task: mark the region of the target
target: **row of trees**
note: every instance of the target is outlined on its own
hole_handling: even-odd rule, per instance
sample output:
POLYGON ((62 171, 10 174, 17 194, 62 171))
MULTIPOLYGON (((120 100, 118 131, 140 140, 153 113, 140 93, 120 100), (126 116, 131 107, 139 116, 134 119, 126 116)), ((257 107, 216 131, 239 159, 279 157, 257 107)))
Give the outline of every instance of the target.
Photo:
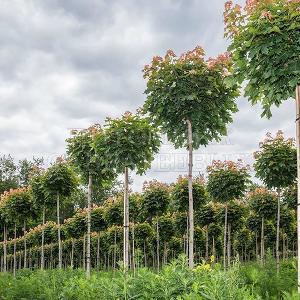
MULTIPOLYGON (((82 136, 89 135, 88 142, 81 138, 81 133, 75 133, 76 137, 69 142, 69 155, 79 171, 81 179, 88 178, 88 232, 87 253, 90 247, 91 197, 94 173, 104 171, 100 181, 106 182, 106 171, 125 174, 124 203, 124 249, 123 258, 125 270, 128 266, 129 241, 128 184, 128 169, 144 172, 150 165, 154 153, 158 151, 159 139, 157 128, 166 134, 176 147, 186 146, 189 151, 188 193, 189 197, 188 229, 188 242, 189 265, 192 269, 194 262, 194 209, 192 173, 192 150, 206 145, 213 140, 219 140, 226 132, 226 125, 232 121, 232 114, 237 111, 235 100, 239 93, 239 84, 247 80, 246 94, 253 103, 262 102, 264 110, 263 115, 270 117, 270 108, 272 104, 280 105, 281 101, 295 95, 294 91, 299 81, 299 58, 297 50, 299 46, 299 0, 256 1, 247 1, 244 11, 230 1, 225 4, 225 12, 226 34, 231 40, 230 50, 232 54, 223 54, 214 59, 205 60, 203 48, 198 47, 178 57, 172 50, 167 51, 165 57, 154 57, 150 65, 145 66, 144 76, 147 80, 146 101, 142 111, 150 118, 125 114, 121 119, 107 120, 105 131, 95 128, 89 133, 84 132, 82 136)), ((276 256, 279 260, 280 208, 281 191, 294 181, 294 157, 278 166, 277 162, 286 159, 288 154, 295 154, 285 150, 289 143, 280 138, 275 138, 286 152, 279 152, 271 164, 267 154, 268 143, 264 143, 265 148, 259 152, 256 166, 258 177, 263 180, 267 187, 277 190, 277 220, 276 256)), ((238 196, 240 192, 234 189, 228 194, 216 184, 208 183, 215 187, 210 192, 214 199, 225 202, 238 196)), ((211 174, 227 176, 232 167, 226 164, 210 168, 211 174)), ((225 213, 223 252, 225 266, 225 251, 230 239, 230 231, 225 213)), ((59 207, 60 192, 56 184, 53 180, 47 188, 51 195, 56 192, 57 207, 59 207)), ((236 174, 242 174, 240 186, 244 185, 246 170, 235 165, 236 174)), ((89 255, 87 254, 87 274, 89 274, 89 255)), ((59 256, 61 256, 61 247, 59 243, 59 256)), ((57 220, 59 233, 59 212, 57 220)))
MULTIPOLYGON (((187 177, 180 177, 176 183, 169 185, 155 181, 144 183, 143 193, 132 193, 128 200, 131 208, 128 226, 128 240, 122 235, 122 226, 125 207, 123 198, 124 192, 120 192, 116 197, 110 198, 100 206, 91 206, 80 210, 72 217, 64 220, 62 226, 59 217, 60 200, 71 196, 79 182, 73 170, 68 162, 60 160, 46 171, 39 171, 32 176, 30 186, 4 193, 1 198, 0 207, 0 215, 3 221, 3 241, 0 246, 2 253, 2 270, 7 270, 7 261, 11 261, 10 268, 14 272, 21 267, 36 266, 41 267, 83 266, 88 271, 92 266, 100 268, 116 267, 117 261, 123 258, 119 250, 128 242, 128 263, 133 269, 138 265, 154 266, 159 269, 161 264, 183 252, 188 254, 189 245, 188 241, 189 229, 189 186, 187 177), (40 225, 19 237, 20 225, 24 226, 29 218, 43 221, 40 225), (57 202, 57 222, 46 221, 46 212, 51 210, 57 202)), ((296 191, 295 180, 296 176, 295 147, 292 139, 285 139, 282 133, 278 132, 274 138, 269 133, 266 138, 260 145, 260 150, 255 153, 256 161, 254 165, 257 174, 270 188, 260 187, 250 181, 249 167, 243 165, 241 161, 235 162, 228 161, 224 162, 216 161, 207 169, 208 174, 207 179, 194 177, 193 186, 196 243, 194 249, 197 262, 202 258, 208 259, 211 254, 219 260, 223 257, 224 268, 230 265, 232 252, 245 260, 254 259, 264 260, 266 247, 270 249, 279 260, 279 252, 283 258, 295 255, 296 227, 295 217, 296 205, 296 191), (275 193, 279 187, 282 193, 275 193)), ((86 131, 75 134, 75 138, 69 141, 69 147, 74 146, 74 141, 93 131, 96 137, 96 130, 92 127, 86 131)))

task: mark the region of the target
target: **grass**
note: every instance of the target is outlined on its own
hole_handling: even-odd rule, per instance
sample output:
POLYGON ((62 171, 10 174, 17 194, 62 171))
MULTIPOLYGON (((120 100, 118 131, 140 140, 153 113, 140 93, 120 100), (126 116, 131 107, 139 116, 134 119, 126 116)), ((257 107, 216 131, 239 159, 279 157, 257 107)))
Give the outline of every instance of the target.
POLYGON ((128 299, 152 299, 199 300, 204 299, 217 300, 280 299, 289 300, 300 299, 296 292, 296 261, 282 262, 280 274, 276 276, 276 267, 274 261, 269 259, 264 266, 257 263, 251 263, 243 265, 236 263, 228 270, 224 272, 217 263, 213 268, 205 264, 200 265, 192 271, 187 269, 185 259, 181 258, 166 266, 158 273, 145 269, 140 269, 136 275, 128 274, 125 278, 122 271, 110 272, 94 272, 90 280, 86 280, 84 271, 79 269, 37 271, 23 270, 18 272, 15 280, 11 274, 0 274, 0 300, 12 299, 19 300, 26 299, 30 300, 47 299, 55 300, 60 299, 76 300, 101 299, 105 300, 128 299))

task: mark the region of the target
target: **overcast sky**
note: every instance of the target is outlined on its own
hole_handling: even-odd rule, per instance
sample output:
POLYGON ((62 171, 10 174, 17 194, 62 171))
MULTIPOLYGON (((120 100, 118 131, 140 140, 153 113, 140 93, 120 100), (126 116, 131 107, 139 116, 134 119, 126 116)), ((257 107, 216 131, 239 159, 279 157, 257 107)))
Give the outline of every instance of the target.
MULTIPOLYGON (((204 47, 208 56, 214 56, 226 50, 227 41, 223 38, 223 0, 88 0, 0 0, 0 146, 0 154, 10 154, 18 159, 26 157, 43 156, 48 162, 65 152, 65 139, 69 136, 70 128, 84 128, 95 122, 102 124, 106 116, 117 117, 127 110, 134 111, 143 104, 145 84, 141 71, 154 55, 163 55, 170 47, 178 54, 199 45, 204 47)), ((195 153, 195 175, 204 172, 206 164, 213 159, 243 159, 250 163, 252 154, 267 131, 274 133, 280 128, 289 136, 294 136, 294 101, 288 101, 279 108, 273 110, 272 120, 260 119, 261 107, 251 107, 242 96, 238 101, 239 110, 229 128, 229 136, 219 145, 212 145, 195 153)), ((134 189, 139 189, 145 179, 155 178, 169 182, 185 172, 187 158, 185 150, 175 150, 165 140, 159 154, 156 158, 150 171, 143 177, 135 177, 134 189)))

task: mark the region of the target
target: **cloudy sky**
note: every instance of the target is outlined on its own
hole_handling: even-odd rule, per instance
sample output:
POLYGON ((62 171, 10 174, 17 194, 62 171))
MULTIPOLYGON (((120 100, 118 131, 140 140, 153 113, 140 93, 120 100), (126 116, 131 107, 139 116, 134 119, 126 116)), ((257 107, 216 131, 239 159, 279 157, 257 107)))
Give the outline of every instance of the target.
MULTIPOLYGON (((65 140, 72 128, 83 128, 95 122, 102 123, 106 116, 116 117, 128 110, 133 111, 143 104, 145 84, 141 71, 154 55, 162 55, 171 47, 178 54, 199 45, 204 47, 208 56, 214 56, 226 50, 227 43, 223 36, 223 25, 222 20, 223 4, 222 0, 72 0, 0 0, 0 146, 0 154, 11 154, 17 159, 35 156, 43 156, 48 162, 65 152, 65 140)), ((213 159, 242 159, 251 163, 251 153, 255 150, 267 131, 274 133, 281 128, 288 136, 294 136, 294 101, 288 101, 279 108, 273 110, 272 120, 260 120, 261 107, 251 107, 242 96, 238 101, 239 111, 234 118, 234 123, 229 126, 229 135, 220 145, 214 144, 195 153, 195 175, 205 171, 205 166, 213 159)), ((135 177, 134 189, 139 189, 144 179, 156 178, 168 182, 176 179, 179 174, 185 173, 187 156, 184 150, 174 150, 170 144, 164 140, 160 153, 156 158, 150 171, 143 177, 135 177)))

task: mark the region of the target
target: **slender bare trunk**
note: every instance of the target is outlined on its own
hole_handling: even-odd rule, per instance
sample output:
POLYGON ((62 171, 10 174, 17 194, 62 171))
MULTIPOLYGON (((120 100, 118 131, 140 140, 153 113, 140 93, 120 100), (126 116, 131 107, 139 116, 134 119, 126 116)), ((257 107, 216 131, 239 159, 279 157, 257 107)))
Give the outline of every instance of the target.
POLYGON ((298 293, 300 293, 300 257, 299 253, 300 249, 300 86, 298 85, 296 89, 296 136, 297 156, 297 179, 298 177, 297 184, 298 187, 297 192, 298 190, 297 199, 297 239, 298 259, 298 293))
POLYGON ((224 236, 223 253, 223 264, 225 270, 226 268, 226 254, 227 238, 227 220, 228 210, 228 206, 226 202, 225 207, 225 217, 224 232, 224 236))
POLYGON ((135 265, 136 265, 135 258, 135 227, 134 229, 135 225, 136 224, 133 224, 132 231, 132 261, 133 273, 135 277, 135 274, 136 270, 135 265))
POLYGON ((277 275, 279 272, 279 267, 280 259, 279 248, 280 230, 280 201, 281 193, 280 189, 278 189, 278 193, 277 214, 277 218, 276 235, 276 265, 277 275))
POLYGON ((24 221, 23 229, 24 233, 24 269, 27 268, 27 247, 26 232, 26 221, 24 221))
POLYGON ((192 177, 193 161, 193 148, 192 129, 192 125, 190 121, 191 120, 187 120, 188 130, 188 148, 189 154, 188 175, 188 181, 189 203, 189 268, 193 269, 194 265, 194 218, 193 197, 192 177))
POLYGON ((44 239, 45 235, 44 231, 45 219, 45 205, 44 203, 43 210, 42 220, 43 224, 42 234, 41 249, 41 270, 45 269, 44 268, 45 261, 44 258, 44 239))
POLYGON ((14 250, 13 248, 14 253, 13 254, 14 258, 13 265, 13 274, 15 278, 16 275, 16 268, 17 264, 16 257, 16 240, 17 236, 16 231, 16 222, 14 225, 14 250))
POLYGON ((58 251, 59 249, 58 258, 58 268, 61 269, 62 267, 62 252, 61 235, 60 217, 60 196, 58 192, 57 193, 57 221, 58 239, 58 251))
POLYGON ((71 260, 70 265, 72 270, 74 267, 74 239, 72 238, 71 253, 71 260))
POLYGON ((123 252, 123 254, 124 271, 127 272, 129 263, 129 204, 128 177, 128 169, 129 168, 125 167, 124 176, 125 178, 124 185, 124 232, 123 252))
POLYGON ((208 226, 206 226, 205 233, 206 236, 205 241, 206 239, 205 244, 206 244, 205 247, 205 258, 207 262, 209 255, 209 241, 208 230, 208 226))
POLYGON ((262 217, 261 228, 261 262, 263 263, 265 255, 265 244, 264 229, 264 217, 262 217))
POLYGON ((86 275, 87 279, 90 279, 91 273, 91 215, 92 195, 92 176, 93 175, 89 174, 88 193, 88 200, 87 219, 87 240, 86 259, 86 275))
POLYGON ((97 261, 96 266, 97 264, 97 269, 99 272, 100 262, 100 238, 98 234, 97 241, 97 261))
POLYGON ((157 246, 156 244, 157 252, 157 269, 159 272, 160 266, 160 244, 159 229, 159 219, 157 215, 156 233, 157 246))
POLYGON ((228 267, 230 267, 231 263, 231 225, 229 222, 228 227, 228 235, 227 250, 228 267))

